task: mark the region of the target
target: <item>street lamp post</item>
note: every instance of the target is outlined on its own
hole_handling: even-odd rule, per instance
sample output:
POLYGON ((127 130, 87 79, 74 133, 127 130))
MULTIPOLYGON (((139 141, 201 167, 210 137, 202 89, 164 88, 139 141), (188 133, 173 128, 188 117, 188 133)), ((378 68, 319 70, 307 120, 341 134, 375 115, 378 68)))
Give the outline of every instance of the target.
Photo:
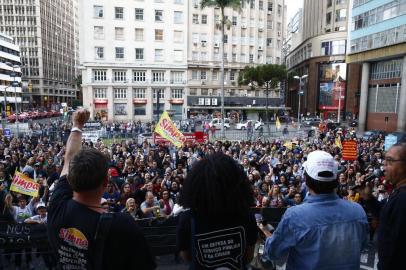
POLYGON ((299 79, 300 85, 299 85, 298 102, 298 117, 297 115, 298 120, 297 120, 300 127, 300 112, 301 98, 302 94, 303 96, 302 80, 308 77, 307 73, 306 75, 302 75, 301 77, 297 76, 294 76, 295 79, 299 79))
POLYGON ((338 123, 340 123, 341 106, 341 98, 342 92, 341 83, 337 78, 337 80, 339 87, 339 94, 338 107, 337 122, 338 123))

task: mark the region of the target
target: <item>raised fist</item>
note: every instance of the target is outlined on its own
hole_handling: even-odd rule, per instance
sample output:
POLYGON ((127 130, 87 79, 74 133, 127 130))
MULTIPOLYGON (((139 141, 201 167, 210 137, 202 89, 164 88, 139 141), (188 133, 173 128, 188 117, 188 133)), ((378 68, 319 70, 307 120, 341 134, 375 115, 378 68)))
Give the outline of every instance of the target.
POLYGON ((88 120, 90 116, 90 112, 88 110, 84 109, 79 109, 73 113, 72 121, 73 125, 73 127, 76 127, 82 129, 84 125, 88 120))

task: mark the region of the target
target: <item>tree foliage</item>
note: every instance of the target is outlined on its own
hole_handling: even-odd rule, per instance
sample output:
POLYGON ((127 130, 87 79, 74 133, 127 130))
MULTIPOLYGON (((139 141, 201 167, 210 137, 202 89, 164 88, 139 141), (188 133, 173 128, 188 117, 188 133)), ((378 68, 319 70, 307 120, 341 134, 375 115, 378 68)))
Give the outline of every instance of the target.
POLYGON ((260 87, 264 86, 267 82, 271 81, 270 87, 272 88, 277 87, 278 83, 288 78, 287 70, 285 65, 269 64, 265 64, 267 65, 262 65, 254 67, 247 66, 240 72, 238 80, 239 85, 248 85, 260 87))

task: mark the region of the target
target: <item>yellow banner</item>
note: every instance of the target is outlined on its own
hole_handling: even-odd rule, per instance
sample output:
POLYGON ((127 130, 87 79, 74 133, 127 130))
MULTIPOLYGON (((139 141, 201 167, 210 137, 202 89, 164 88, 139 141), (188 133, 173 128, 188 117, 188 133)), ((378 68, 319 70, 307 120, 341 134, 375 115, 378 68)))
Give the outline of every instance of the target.
POLYGON ((275 124, 277 129, 279 130, 281 128, 281 124, 278 116, 276 119, 276 123, 275 124))
POLYGON ((172 143, 177 147, 180 148, 186 140, 186 139, 182 133, 178 130, 170 118, 167 112, 165 111, 164 111, 158 123, 155 128, 154 132, 158 133, 160 135, 164 138, 168 140, 172 143))
POLYGON ((335 144, 337 148, 338 147, 341 149, 342 148, 341 139, 339 135, 338 135, 335 140, 335 144))
POLYGON ((11 185, 10 190, 19 193, 34 197, 38 197, 39 184, 35 182, 34 181, 34 180, 23 174, 18 172, 16 172, 11 185))

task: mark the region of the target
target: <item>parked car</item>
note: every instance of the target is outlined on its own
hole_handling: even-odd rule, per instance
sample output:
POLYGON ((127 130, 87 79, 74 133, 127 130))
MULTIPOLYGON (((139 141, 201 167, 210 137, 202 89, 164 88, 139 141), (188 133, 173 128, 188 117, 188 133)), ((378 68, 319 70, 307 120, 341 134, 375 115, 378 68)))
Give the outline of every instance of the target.
POLYGON ((260 127, 264 125, 265 124, 261 121, 255 120, 246 120, 248 121, 241 122, 236 124, 236 129, 241 130, 246 130, 248 126, 248 122, 252 122, 254 126, 255 131, 256 130, 260 128, 260 127))
POLYGON ((307 118, 303 120, 302 123, 305 126, 317 126, 321 123, 321 119, 319 118, 307 118))
MULTIPOLYGON (((213 125, 216 129, 221 129, 222 125, 222 119, 220 118, 215 118, 210 121, 209 125, 210 129, 213 125)), ((230 119, 226 118, 224 120, 224 125, 225 129, 229 129, 230 127, 230 119)))

